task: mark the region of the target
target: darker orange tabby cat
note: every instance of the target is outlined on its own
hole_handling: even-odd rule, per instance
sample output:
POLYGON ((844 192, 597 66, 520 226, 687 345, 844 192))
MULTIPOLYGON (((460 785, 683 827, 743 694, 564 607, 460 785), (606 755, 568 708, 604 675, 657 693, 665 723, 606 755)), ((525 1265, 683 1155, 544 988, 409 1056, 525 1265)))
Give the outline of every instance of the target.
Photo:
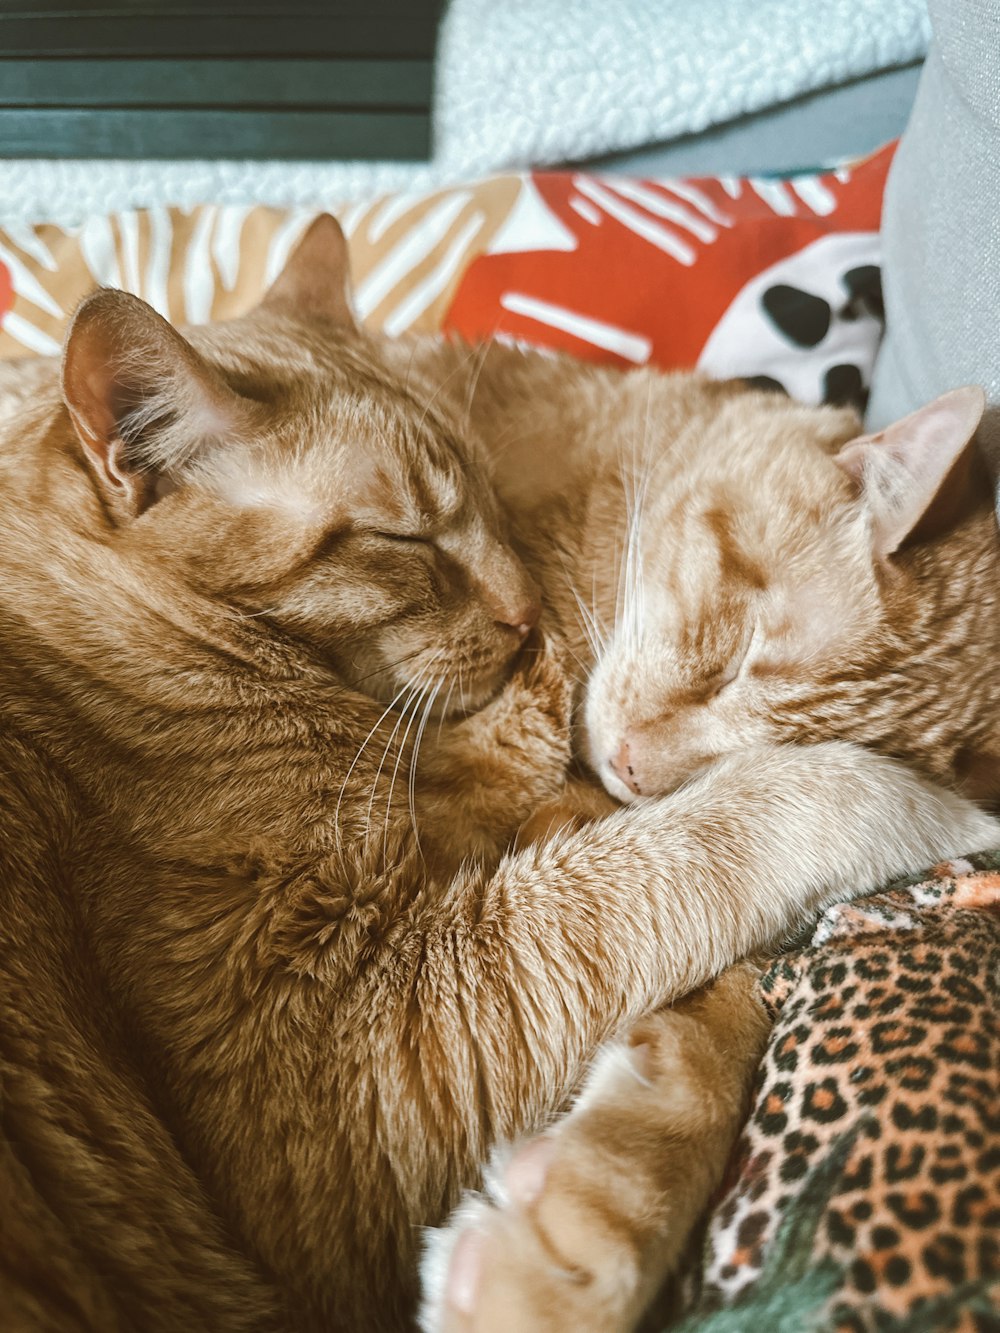
POLYGON ((458 413, 436 406, 351 326, 344 299, 344 242, 329 219, 316 225, 261 309, 241 321, 181 337, 136 299, 104 291, 83 304, 68 336, 62 370, 42 370, 0 437, 0 797, 4 821, 0 865, 0 1297, 4 1326, 16 1330, 399 1330, 414 1317, 419 1226, 441 1221, 497 1140, 539 1128, 567 1099, 601 1040, 789 929, 827 900, 995 838, 993 822, 894 763, 843 744, 753 750, 724 759, 682 791, 500 860, 517 827, 562 787, 569 750, 569 689, 559 647, 521 651, 538 606, 458 413), (409 780, 417 735, 424 735, 419 782, 409 780))

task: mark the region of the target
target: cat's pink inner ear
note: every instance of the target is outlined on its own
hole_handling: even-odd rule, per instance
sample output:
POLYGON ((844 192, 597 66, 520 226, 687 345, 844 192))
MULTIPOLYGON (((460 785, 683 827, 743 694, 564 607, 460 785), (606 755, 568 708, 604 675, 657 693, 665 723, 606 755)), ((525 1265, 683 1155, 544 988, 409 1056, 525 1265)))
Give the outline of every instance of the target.
POLYGON ((284 312, 306 322, 320 321, 353 328, 355 323, 351 302, 349 253, 346 239, 337 220, 329 214, 320 214, 310 225, 290 256, 283 270, 263 298, 261 308, 284 312))
POLYGON ((180 460, 180 448, 224 433, 235 416, 236 397, 181 335, 137 296, 104 288, 82 302, 72 321, 65 340, 62 367, 62 395, 85 458, 110 509, 118 521, 135 517, 155 502, 160 476, 180 460))
POLYGON ((985 409, 985 395, 979 386, 967 386, 949 392, 879 432, 850 441, 833 459, 855 482, 871 515, 873 543, 877 557, 889 557, 909 541, 931 540, 949 530, 979 496, 984 476, 978 464, 973 439, 985 409))

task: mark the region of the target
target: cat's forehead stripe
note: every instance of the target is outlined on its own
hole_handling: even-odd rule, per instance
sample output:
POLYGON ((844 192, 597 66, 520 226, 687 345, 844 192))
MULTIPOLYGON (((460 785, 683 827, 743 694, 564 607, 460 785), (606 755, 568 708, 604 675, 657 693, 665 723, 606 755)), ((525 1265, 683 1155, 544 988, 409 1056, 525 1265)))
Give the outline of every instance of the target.
POLYGON ((762 590, 768 586, 768 579, 761 565, 748 554, 736 536, 736 524, 733 512, 720 506, 711 506, 702 513, 703 523, 714 539, 719 559, 719 577, 724 582, 737 582, 751 588, 762 590))

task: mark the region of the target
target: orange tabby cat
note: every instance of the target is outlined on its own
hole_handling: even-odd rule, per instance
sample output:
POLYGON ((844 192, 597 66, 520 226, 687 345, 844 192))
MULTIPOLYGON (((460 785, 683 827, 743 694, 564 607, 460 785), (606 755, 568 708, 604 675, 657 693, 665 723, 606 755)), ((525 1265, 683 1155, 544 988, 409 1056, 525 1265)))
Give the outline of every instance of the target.
MULTIPOLYGON (((720 756, 764 743, 854 737, 990 800, 1000 795, 1000 686, 994 667, 1000 643, 1000 551, 991 490, 971 445, 984 405, 979 389, 957 390, 875 437, 859 437, 851 413, 813 410, 687 376, 619 375, 497 348, 470 360, 462 351, 427 347, 417 361, 468 414, 493 456, 495 483, 519 519, 519 531, 587 676, 580 707, 579 746, 609 792, 622 801, 663 794, 720 756)), ((471 1200, 432 1243, 425 1268, 427 1329, 629 1329, 684 1248, 685 1237, 721 1173, 767 1030, 753 994, 753 970, 737 969, 703 995, 643 1022, 602 1057, 573 1113, 550 1134, 497 1161, 489 1175, 489 1202, 471 1200)), ((543 837, 576 815, 572 796, 535 813, 527 837, 543 837)))
POLYGON ((329 219, 316 224, 261 308, 242 320, 180 336, 137 299, 104 291, 83 303, 68 334, 62 366, 40 374, 0 435, 0 800, 5 814, 0 873, 0 1307, 11 1330, 404 1329, 415 1315, 419 1227, 443 1220, 496 1142, 539 1128, 565 1103, 599 1044, 628 1023, 787 932, 829 900, 997 837, 995 822, 896 763, 843 743, 750 750, 721 760, 683 790, 500 859, 519 824, 562 790, 569 751, 569 694, 554 620, 543 649, 523 651, 538 595, 512 548, 462 418, 399 372, 349 322, 342 237, 329 219), (422 734, 420 781, 409 778, 422 734))

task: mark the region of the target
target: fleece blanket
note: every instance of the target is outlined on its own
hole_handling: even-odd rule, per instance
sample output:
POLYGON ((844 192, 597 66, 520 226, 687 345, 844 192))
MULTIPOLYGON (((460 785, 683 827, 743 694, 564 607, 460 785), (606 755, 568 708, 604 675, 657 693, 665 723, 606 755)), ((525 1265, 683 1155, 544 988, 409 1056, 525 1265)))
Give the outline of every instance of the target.
POLYGON ((634 0, 450 0, 440 30, 434 109, 435 149, 431 164, 187 162, 0 162, 0 223, 47 220, 72 225, 88 214, 156 204, 188 206, 210 199, 225 203, 317 207, 401 189, 431 189, 487 173, 574 161, 688 135, 838 84, 923 57, 929 34, 925 0, 673 0, 668 4, 634 0))
POLYGON ((928 877, 826 912, 808 944, 778 959, 761 981, 763 997, 776 1023, 758 1078, 753 1108, 708 1227, 700 1296, 675 1333, 721 1333, 765 1329, 772 1333, 867 1333, 878 1329, 900 1333, 987 1333, 1000 1323, 1000 852, 935 867, 928 877))

